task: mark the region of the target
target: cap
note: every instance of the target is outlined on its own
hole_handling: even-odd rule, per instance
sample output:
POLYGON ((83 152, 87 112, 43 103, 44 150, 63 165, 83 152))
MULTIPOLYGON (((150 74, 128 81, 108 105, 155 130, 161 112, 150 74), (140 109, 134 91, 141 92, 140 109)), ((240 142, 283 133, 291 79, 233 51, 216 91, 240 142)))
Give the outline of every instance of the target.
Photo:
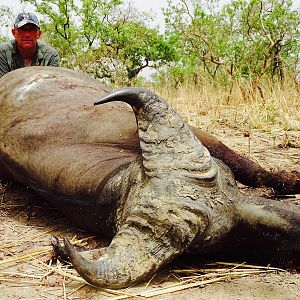
POLYGON ((19 28, 27 24, 33 24, 40 28, 40 26, 39 21, 37 17, 34 13, 30 13, 26 12, 28 13, 20 13, 17 17, 15 21, 14 26, 15 28, 19 28))

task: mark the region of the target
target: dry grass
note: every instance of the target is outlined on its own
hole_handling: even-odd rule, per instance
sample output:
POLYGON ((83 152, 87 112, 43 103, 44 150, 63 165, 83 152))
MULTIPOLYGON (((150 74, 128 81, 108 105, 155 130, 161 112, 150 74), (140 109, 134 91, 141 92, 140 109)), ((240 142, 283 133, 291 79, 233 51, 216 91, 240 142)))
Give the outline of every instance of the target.
POLYGON ((224 124, 230 127, 234 128, 242 126, 244 130, 255 129, 276 134, 277 131, 300 131, 300 97, 299 93, 293 86, 284 90, 274 87, 265 87, 265 98, 258 97, 245 99, 238 88, 233 89, 231 96, 228 96, 228 92, 221 88, 206 84, 199 88, 192 86, 185 86, 178 89, 179 90, 165 88, 157 89, 157 93, 167 100, 178 112, 182 114, 187 122, 196 126, 209 127, 208 120, 209 119, 210 126, 214 126, 218 124, 224 124))
MULTIPOLYGON (((138 287, 138 291, 135 290, 130 293, 130 289, 119 290, 99 289, 98 294, 108 299, 131 299, 150 298, 191 288, 200 287, 210 284, 258 274, 264 274, 272 272, 284 272, 284 270, 268 267, 264 267, 242 264, 218 262, 213 264, 199 268, 171 269, 167 275, 160 282, 161 287, 157 287, 150 282, 138 287), (173 280, 169 281, 171 275, 173 280)), ((36 286, 46 286, 56 285, 62 289, 63 299, 71 299, 71 296, 84 287, 89 285, 68 265, 64 265, 59 264, 55 266, 45 263, 45 257, 50 258, 52 253, 52 249, 48 247, 20 254, 22 253, 11 254, 11 257, 3 259, 0 263, 0 283, 12 283, 23 287, 36 286)), ((15 252, 13 248, 19 245, 20 240, 6 244, 0 243, 0 251, 8 251, 15 252)), ((73 239, 73 244, 81 245, 91 238, 87 238, 80 240, 73 239)), ((37 238, 37 235, 28 238, 27 243, 37 238)), ((49 229, 47 232, 43 232, 43 234, 49 233, 49 229)))
POLYGON ((275 268, 254 266, 243 264, 217 263, 213 265, 200 266, 196 263, 194 268, 189 263, 187 268, 182 261, 176 268, 174 265, 159 272, 147 283, 121 290, 97 289, 87 284, 70 265, 51 265, 53 254, 50 245, 51 234, 63 237, 67 237, 80 248, 85 250, 95 248, 99 242, 89 235, 66 223, 65 219, 46 203, 26 189, 19 186, 5 186, 0 184, 0 233, 1 237, 0 244, 0 284, 2 292, 0 299, 82 299, 96 297, 92 299, 134 299, 158 297, 163 295, 197 287, 203 287, 214 283, 228 281, 239 278, 250 276, 285 271, 275 268))
MULTIPOLYGON (((28 191, 13 189, 6 191, 5 187, 0 185, 2 192, 0 196, 0 283, 3 294, 14 298, 29 299, 82 299, 89 298, 97 293, 96 299, 135 299, 156 297, 161 295, 195 287, 202 287, 217 282, 228 281, 238 278, 272 272, 284 272, 282 270, 265 267, 251 266, 244 264, 234 264, 220 263, 199 268, 172 268, 156 275, 146 284, 117 291, 106 289, 96 289, 86 284, 69 265, 50 265, 52 249, 49 247, 51 234, 67 237, 82 247, 86 247, 91 243, 96 243, 94 239, 72 227, 54 210, 50 208, 39 199, 34 200, 28 191)), ((284 144, 283 139, 287 136, 286 147, 293 142, 294 147, 300 147, 300 107, 299 94, 292 88, 283 92, 279 90, 267 92, 264 99, 254 99, 248 100, 242 99, 237 89, 229 100, 227 93, 206 84, 201 90, 190 87, 185 87, 175 90, 160 89, 156 91, 165 99, 191 124, 201 127, 209 132, 218 133, 216 128, 233 129, 229 140, 235 144, 235 149, 239 149, 239 144, 234 141, 235 132, 258 131, 269 135, 259 139, 257 148, 262 157, 257 155, 255 159, 264 161, 267 155, 269 163, 273 159, 276 166, 283 160, 283 156, 287 157, 286 165, 293 167, 299 159, 299 150, 289 153, 285 150, 283 155, 273 147, 267 149, 272 140, 276 146, 284 144), (280 142, 276 142, 277 136, 281 137, 280 142), (286 136, 292 132, 294 138, 291 141, 291 135, 286 136)))

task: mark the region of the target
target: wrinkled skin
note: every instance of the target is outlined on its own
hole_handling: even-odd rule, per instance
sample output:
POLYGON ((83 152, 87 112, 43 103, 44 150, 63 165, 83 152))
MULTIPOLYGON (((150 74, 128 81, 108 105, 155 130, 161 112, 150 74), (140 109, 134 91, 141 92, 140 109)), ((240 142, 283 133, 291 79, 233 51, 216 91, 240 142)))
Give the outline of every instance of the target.
MULTIPOLYGON (((160 268, 184 252, 195 252, 201 257, 224 257, 228 254, 241 256, 253 253, 270 261, 283 256, 289 260, 299 257, 300 235, 300 209, 292 203, 275 201, 257 197, 247 197, 238 191, 231 170, 218 159, 213 158, 205 146, 209 139, 218 144, 212 137, 204 135, 197 129, 191 129, 166 102, 153 93, 140 89, 124 89, 108 95, 107 89, 87 76, 74 71, 56 68, 33 67, 17 70, 2 77, 0 81, 0 158, 1 176, 15 179, 37 191, 78 225, 100 235, 106 234, 112 238, 111 244, 97 261, 88 261, 79 255, 67 239, 65 245, 72 263, 80 275, 90 283, 99 287, 121 288, 143 280, 151 276, 160 268), (132 107, 134 114, 127 104, 114 101, 125 101, 132 107), (93 106, 94 101, 101 105, 93 106)), ((300 179, 295 175, 290 186, 296 191, 300 179)), ((219 153, 228 149, 223 144, 219 153)), ((212 145, 211 154, 216 149, 212 145)))

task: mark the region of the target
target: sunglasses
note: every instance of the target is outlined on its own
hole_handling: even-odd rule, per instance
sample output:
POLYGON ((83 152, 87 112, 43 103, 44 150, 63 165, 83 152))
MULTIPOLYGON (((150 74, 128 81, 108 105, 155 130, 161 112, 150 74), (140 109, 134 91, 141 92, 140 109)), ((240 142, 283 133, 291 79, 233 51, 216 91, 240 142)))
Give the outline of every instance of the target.
POLYGON ((19 33, 20 31, 21 33, 26 32, 37 32, 38 30, 38 28, 34 27, 24 27, 26 28, 21 27, 17 29, 19 33))

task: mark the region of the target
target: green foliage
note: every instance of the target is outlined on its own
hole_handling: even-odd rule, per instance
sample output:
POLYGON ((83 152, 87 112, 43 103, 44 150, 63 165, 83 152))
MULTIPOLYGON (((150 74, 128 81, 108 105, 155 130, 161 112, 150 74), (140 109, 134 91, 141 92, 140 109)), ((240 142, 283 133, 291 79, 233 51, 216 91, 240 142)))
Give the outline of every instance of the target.
POLYGON ((283 86, 287 74, 295 74, 299 50, 299 34, 300 16, 298 11, 292 10, 292 0, 235 0, 221 7, 217 5, 218 1, 212 0, 207 2, 188 0, 180 0, 176 5, 169 3, 169 7, 165 11, 168 33, 180 35, 181 42, 177 44, 178 51, 190 57, 193 63, 197 63, 196 73, 209 75, 214 81, 222 82, 227 85, 232 81, 238 82, 243 93, 255 93, 258 89, 263 98, 263 93, 260 85, 265 78, 275 81, 280 81, 283 86))
MULTIPOLYGON (((13 14, 11 10, 8 6, 2 5, 0 7, 0 27, 8 31, 11 30, 11 25, 13 24, 14 18, 13 14)), ((7 41, 9 39, 5 34, 1 32, 0 37, 0 43, 7 41)))
MULTIPOLYGON (((157 28, 151 27, 151 17, 145 13, 141 14, 131 5, 118 0, 24 0, 22 2, 33 4, 42 20, 43 38, 59 51, 62 61, 62 66, 80 69, 106 81, 118 85, 130 85, 139 82, 138 77, 145 68, 152 68, 159 71, 154 76, 155 82, 171 85, 177 87, 188 82, 198 86, 207 81, 213 85, 221 85, 231 92, 233 86, 238 85, 244 97, 264 97, 263 83, 279 83, 283 87, 289 82, 297 77, 299 65, 300 35, 300 12, 292 8, 292 0, 233 0, 222 6, 218 0, 179 0, 175 1, 169 0, 167 8, 163 9, 166 25, 164 33, 160 33, 157 28)), ((12 13, 3 6, 0 10, 0 25, 11 24, 12 13)))
POLYGON ((139 75, 141 71, 147 67, 159 68, 163 64, 172 59, 173 55, 172 47, 156 29, 148 28, 136 10, 129 6, 124 6, 121 0, 83 0, 79 1, 67 0, 24 0, 24 2, 30 3, 36 7, 37 12, 45 17, 42 27, 44 31, 44 38, 59 51, 62 59, 62 65, 66 67, 77 68, 93 74, 99 78, 106 78, 108 82, 119 84, 129 84, 139 75))

